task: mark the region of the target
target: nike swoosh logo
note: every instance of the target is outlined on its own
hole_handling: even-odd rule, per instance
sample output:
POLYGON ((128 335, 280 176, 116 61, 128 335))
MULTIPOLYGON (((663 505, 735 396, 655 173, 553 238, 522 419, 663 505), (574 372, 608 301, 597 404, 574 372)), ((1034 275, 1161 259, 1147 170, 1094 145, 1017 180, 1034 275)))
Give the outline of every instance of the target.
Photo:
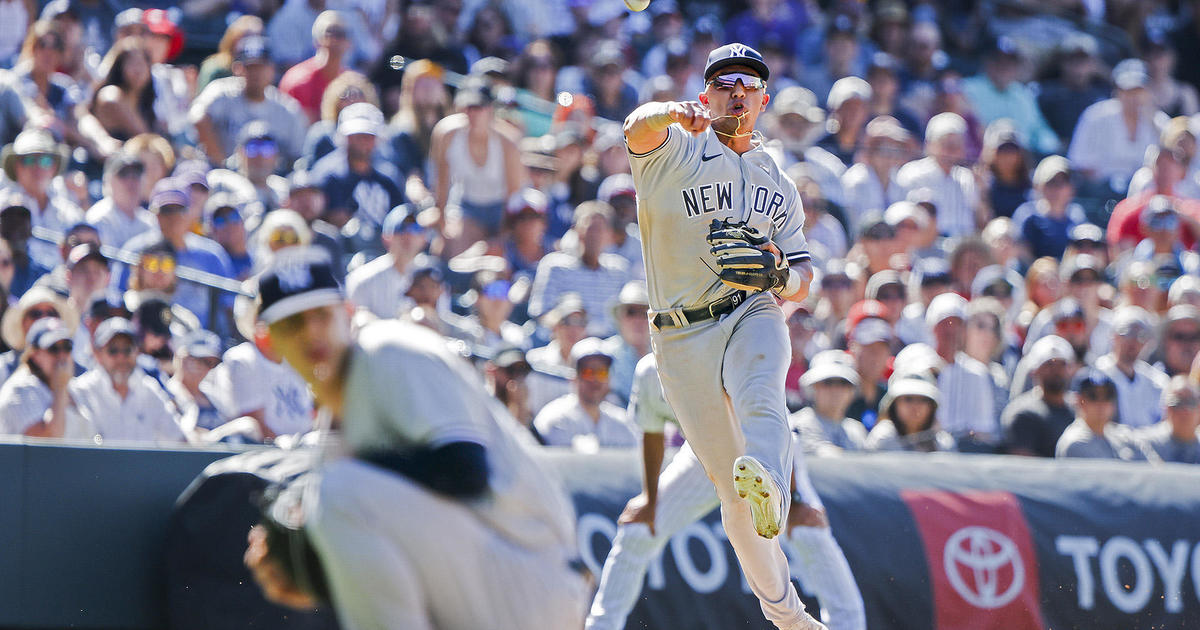
POLYGON ((716 154, 714 155, 702 155, 702 162, 706 162, 715 158, 720 157, 721 154, 716 154))

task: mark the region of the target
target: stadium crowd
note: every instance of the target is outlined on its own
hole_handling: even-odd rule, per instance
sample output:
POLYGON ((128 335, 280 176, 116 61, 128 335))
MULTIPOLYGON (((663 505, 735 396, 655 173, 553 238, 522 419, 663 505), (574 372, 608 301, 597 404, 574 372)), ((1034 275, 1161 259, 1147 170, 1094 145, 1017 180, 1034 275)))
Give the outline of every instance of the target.
POLYGON ((695 99, 708 51, 731 40, 758 48, 772 69, 763 142, 799 188, 817 277, 808 304, 785 306, 793 350, 786 386, 795 428, 815 454, 863 450, 959 451, 1200 463, 1200 158, 1200 64, 1175 61, 1200 58, 1200 1, 1020 0, 970 2, 807 0, 684 3, 656 0, 641 14, 611 0, 284 0, 187 0, 177 9, 138 9, 120 0, 0 0, 0 155, 1 433, 115 442, 271 442, 311 430, 314 404, 304 381, 272 352, 252 317, 253 275, 283 247, 317 246, 335 260, 358 320, 402 318, 428 325, 476 362, 491 393, 545 445, 583 450, 635 446, 642 430, 626 414, 639 361, 648 353, 647 300, 635 194, 619 121, 642 101, 695 99))

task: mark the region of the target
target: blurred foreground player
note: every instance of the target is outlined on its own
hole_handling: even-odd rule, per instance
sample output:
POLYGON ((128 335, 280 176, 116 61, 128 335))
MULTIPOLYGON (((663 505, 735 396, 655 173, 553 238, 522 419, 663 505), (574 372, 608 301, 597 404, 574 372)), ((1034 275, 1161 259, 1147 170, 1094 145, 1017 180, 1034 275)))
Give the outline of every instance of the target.
MULTIPOLYGON (((573 508, 555 480, 530 457, 521 429, 486 392, 470 366, 449 354, 442 338, 422 327, 393 320, 377 320, 352 335, 348 308, 326 256, 308 247, 277 258, 258 280, 257 321, 268 326, 270 343, 308 381, 323 412, 332 416, 333 439, 327 440, 319 480, 303 500, 304 532, 314 548, 339 620, 344 629, 459 630, 571 629, 581 627, 586 596, 584 578, 574 567, 573 508)), ((297 587, 269 547, 262 527, 252 530, 245 561, 270 599, 301 608, 317 602, 297 587)))

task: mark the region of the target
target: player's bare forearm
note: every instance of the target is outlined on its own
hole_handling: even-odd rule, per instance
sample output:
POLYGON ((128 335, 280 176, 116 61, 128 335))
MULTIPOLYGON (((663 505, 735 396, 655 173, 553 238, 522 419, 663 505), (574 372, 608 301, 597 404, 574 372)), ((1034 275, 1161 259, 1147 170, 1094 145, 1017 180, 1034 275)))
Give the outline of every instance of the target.
POLYGON ((635 109, 625 120, 623 129, 629 150, 635 153, 645 153, 653 150, 662 145, 667 137, 667 128, 673 123, 679 123, 687 132, 696 133, 706 130, 712 120, 706 107, 695 101, 673 102, 653 102, 644 104, 635 109))
POLYGON ((785 291, 781 293, 781 297, 786 300, 794 302, 802 302, 808 297, 813 276, 813 269, 810 261, 802 261, 790 266, 789 273, 789 285, 794 277, 799 284, 794 293, 785 291))
POLYGON ((652 503, 656 501, 657 495, 659 476, 664 458, 665 448, 665 438, 663 433, 644 433, 642 444, 643 468, 643 485, 648 501, 652 503))

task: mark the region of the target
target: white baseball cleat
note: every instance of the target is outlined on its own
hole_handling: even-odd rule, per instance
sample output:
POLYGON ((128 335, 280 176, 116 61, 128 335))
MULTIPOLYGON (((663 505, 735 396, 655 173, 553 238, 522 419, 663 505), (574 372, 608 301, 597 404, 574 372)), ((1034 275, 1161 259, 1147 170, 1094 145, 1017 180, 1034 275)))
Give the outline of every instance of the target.
POLYGON ((780 492, 770 475, 759 461, 749 456, 741 456, 735 459, 733 472, 734 486, 739 496, 749 503, 756 533, 769 540, 779 534, 783 512, 780 492))

